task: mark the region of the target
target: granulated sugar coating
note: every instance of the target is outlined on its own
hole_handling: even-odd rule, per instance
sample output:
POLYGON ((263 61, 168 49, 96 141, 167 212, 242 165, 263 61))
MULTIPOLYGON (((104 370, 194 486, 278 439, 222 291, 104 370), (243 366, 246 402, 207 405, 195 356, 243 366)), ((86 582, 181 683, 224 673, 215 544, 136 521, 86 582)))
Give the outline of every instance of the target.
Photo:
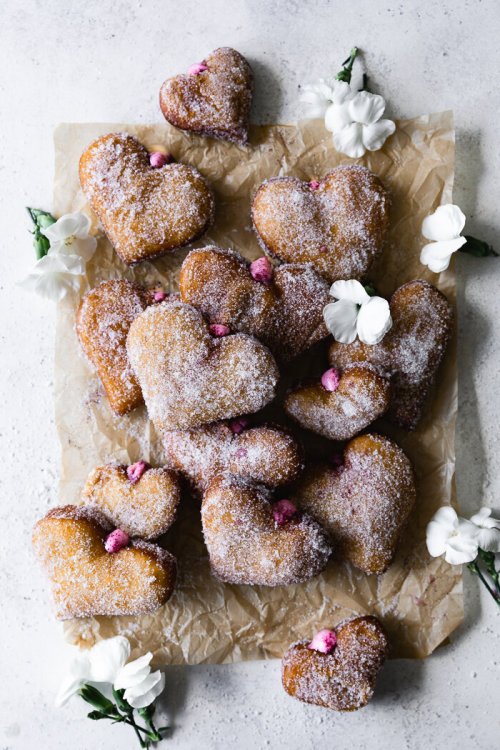
POLYGON ((154 611, 168 600, 174 588, 177 568, 176 560, 170 553, 158 546, 139 540, 113 554, 105 551, 104 540, 111 528, 99 512, 92 508, 69 506, 53 508, 35 527, 33 537, 34 550, 51 582, 56 614, 61 619, 88 617, 96 615, 133 615, 154 611))
POLYGON ((382 251, 388 220, 389 202, 387 192, 378 178, 363 166, 340 166, 327 173, 317 188, 313 188, 307 183, 293 177, 277 177, 263 183, 258 189, 253 202, 252 215, 254 227, 265 249, 273 256, 286 263, 310 263, 330 281, 355 279, 362 280, 372 263, 382 251))
POLYGON ((388 654, 388 646, 387 639, 381 624, 374 616, 364 616, 345 621, 336 626, 335 630, 337 641, 332 653, 325 654, 308 648, 308 642, 296 643, 287 650, 282 659, 282 683, 288 693, 299 700, 339 711, 354 711, 366 705, 372 696, 377 676, 388 654))
POLYGON ((126 349, 126 339, 131 323, 153 300, 153 294, 137 284, 124 280, 112 280, 103 282, 87 294, 82 300, 76 316, 76 331, 83 349, 96 370, 108 397, 112 410, 118 415, 123 415, 143 403, 142 392, 131 368, 126 349))
POLYGON ((135 319, 128 333, 127 348, 131 363, 142 389, 149 415, 158 431, 188 429, 215 421, 258 411, 273 399, 279 376, 278 368, 269 350, 252 337, 242 334, 213 338, 201 314, 191 306, 176 302, 164 303, 149 308, 135 319))
POLYGON ((200 496, 215 477, 225 471, 246 476, 251 479, 271 487, 286 486, 296 479, 303 467, 301 448, 293 436, 284 429, 273 426, 259 426, 235 434, 226 422, 220 422, 195 429, 184 431, 169 431, 163 433, 162 440, 168 463, 186 477, 194 494, 200 496))
POLYGON ((202 506, 202 521, 204 537, 208 551, 212 573, 221 581, 238 584, 255 584, 273 586, 304 582, 317 575, 326 567, 332 549, 326 533, 315 521, 306 514, 297 516, 281 527, 273 519, 271 490, 247 478, 226 473, 214 479, 204 495, 202 506))
POLYGON ((451 338, 454 321, 453 310, 445 296, 428 282, 421 280, 416 280, 399 287, 390 299, 390 309, 393 326, 378 345, 370 346, 357 340, 351 344, 332 343, 329 350, 329 362, 334 367, 343 367, 354 362, 371 362, 391 378, 392 388, 391 402, 387 415, 402 428, 413 431, 421 416, 425 402, 435 379, 438 368, 451 338))
POLYGON ((192 167, 177 163, 169 163, 160 168, 153 168, 150 164, 148 150, 133 136, 123 133, 112 133, 98 139, 86 149, 80 160, 80 179, 83 191, 102 224, 111 243, 125 263, 132 265, 146 259, 151 259, 190 242, 203 234, 213 219, 214 211, 214 198, 206 180, 192 167))
POLYGON ((330 439, 340 441, 350 439, 382 415, 388 407, 390 400, 390 381, 368 362, 347 366, 342 371, 338 387, 335 391, 329 391, 319 382, 309 385, 304 385, 289 393, 284 402, 285 412, 302 426, 330 439))
POLYGON ((344 558, 367 573, 381 574, 387 569, 394 557, 400 536, 407 522, 416 498, 414 474, 410 461, 401 449, 389 439, 375 434, 367 434, 355 438, 346 445, 343 465, 335 469, 326 464, 312 463, 307 467, 290 499, 320 522, 329 532, 339 557, 344 558))
POLYGON ((120 529, 130 536, 150 540, 154 539, 164 534, 174 521, 180 498, 180 487, 175 473, 161 468, 151 468, 145 471, 137 482, 132 484, 127 475, 127 467, 123 465, 110 464, 94 469, 90 474, 80 497, 85 505, 97 508, 111 525, 120 529))
POLYGON ((160 106, 166 119, 174 126, 197 133, 244 144, 248 141, 248 129, 253 87, 253 73, 246 59, 234 49, 226 47, 214 50, 203 62, 205 69, 196 74, 182 74, 166 80, 160 91, 160 106))
POLYGON ((179 282, 182 300, 195 306, 213 323, 227 325, 231 330, 253 335, 269 348, 279 361, 288 361, 328 335, 323 318, 323 308, 330 300, 328 282, 309 265, 286 264, 273 269, 271 281, 268 285, 254 279, 250 271, 250 262, 237 253, 211 246, 190 252, 182 265, 179 282))

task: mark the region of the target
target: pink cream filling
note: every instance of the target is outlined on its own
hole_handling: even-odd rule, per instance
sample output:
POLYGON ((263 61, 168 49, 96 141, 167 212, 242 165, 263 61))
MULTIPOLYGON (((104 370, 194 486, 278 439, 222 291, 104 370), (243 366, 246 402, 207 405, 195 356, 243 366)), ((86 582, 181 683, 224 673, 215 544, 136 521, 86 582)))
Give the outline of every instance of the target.
POLYGON ((328 654, 332 652, 335 647, 337 642, 336 635, 333 631, 327 629, 323 629, 316 634, 308 646, 309 649, 318 651, 324 654, 328 654))
POLYGON ((108 535, 105 540, 104 544, 105 548, 108 553, 115 553, 124 547, 128 545, 129 541, 129 536, 125 532, 120 529, 116 529, 108 535))

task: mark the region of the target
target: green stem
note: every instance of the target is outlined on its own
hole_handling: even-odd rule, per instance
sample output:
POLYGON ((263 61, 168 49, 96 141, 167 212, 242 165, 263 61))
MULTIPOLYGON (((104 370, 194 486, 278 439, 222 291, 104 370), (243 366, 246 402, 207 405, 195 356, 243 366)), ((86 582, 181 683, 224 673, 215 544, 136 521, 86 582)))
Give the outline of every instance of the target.
POLYGON ((348 58, 342 63, 343 69, 336 75, 335 80, 343 81, 349 84, 351 80, 352 70, 353 65, 354 61, 358 54, 359 50, 357 47, 353 47, 348 58))
POLYGON ((483 550, 480 547, 479 552, 480 556, 486 566, 488 574, 489 574, 495 586, 496 592, 500 597, 499 571, 496 570, 495 565, 495 554, 492 552, 483 550))
POLYGON ((468 563, 467 567, 474 573, 477 574, 480 579, 496 603, 500 608, 500 597, 497 591, 493 590, 488 583, 484 577, 476 562, 475 561, 468 563))

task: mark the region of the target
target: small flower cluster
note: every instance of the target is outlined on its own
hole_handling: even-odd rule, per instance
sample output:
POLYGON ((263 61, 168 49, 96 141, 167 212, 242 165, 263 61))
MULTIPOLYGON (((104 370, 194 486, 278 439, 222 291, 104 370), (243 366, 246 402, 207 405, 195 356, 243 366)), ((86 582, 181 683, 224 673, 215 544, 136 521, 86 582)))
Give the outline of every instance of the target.
POLYGON ((500 520, 491 517, 492 510, 486 507, 482 508, 468 520, 458 516, 455 510, 449 506, 444 506, 437 511, 427 526, 426 539, 428 551, 434 557, 444 556, 445 560, 452 565, 463 564, 467 563, 470 570, 477 574, 496 602, 500 605, 500 596, 499 573, 495 567, 495 554, 500 553, 500 520), (485 563, 487 572, 491 578, 493 586, 488 583, 478 565, 478 559, 485 563))
POLYGON ((89 233, 91 223, 89 218, 80 211, 65 215, 56 221, 49 213, 33 209, 27 209, 34 223, 34 244, 38 259, 30 273, 19 285, 44 297, 58 301, 66 297, 68 293, 79 289, 81 277, 85 274, 86 264, 94 254, 98 242, 89 233))
POLYGON ((142 747, 149 747, 150 742, 158 742, 161 738, 161 734, 167 727, 157 729, 153 722, 154 702, 164 689, 165 677, 159 670, 152 672, 150 664, 153 655, 149 652, 129 663, 130 647, 129 640, 121 635, 98 642, 90 651, 78 651, 69 664, 67 675, 62 684, 56 699, 56 705, 61 706, 76 693, 96 709, 89 713, 88 717, 94 720, 107 718, 115 722, 123 722, 133 727, 142 747), (107 683, 111 685, 114 702, 101 693, 94 685, 88 683, 107 683), (134 714, 134 708, 145 722, 146 728, 136 723, 134 714))

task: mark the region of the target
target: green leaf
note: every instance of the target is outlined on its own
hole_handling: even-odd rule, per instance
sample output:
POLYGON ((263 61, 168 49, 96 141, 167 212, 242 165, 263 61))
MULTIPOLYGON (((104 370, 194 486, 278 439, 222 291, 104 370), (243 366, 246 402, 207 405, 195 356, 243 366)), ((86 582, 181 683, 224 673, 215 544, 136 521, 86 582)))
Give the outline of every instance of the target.
POLYGON ((148 723, 153 717, 155 712, 155 707, 154 702, 148 706, 141 708, 137 709, 137 713, 148 723))
POLYGON ((359 51, 358 47, 353 47, 348 58, 342 63, 343 69, 335 76, 335 80, 344 81, 342 82, 350 83, 351 79, 353 63, 359 51))
POLYGON ((56 222, 56 220, 50 213, 37 209, 27 207, 28 213, 34 225, 32 233, 34 236, 33 243, 38 260, 45 256, 50 248, 49 240, 42 234, 41 229, 44 229, 56 222))
POLYGON ((467 242, 459 248, 459 251, 476 257, 484 257, 493 256, 498 257, 498 253, 487 243, 471 236, 465 235, 467 242))
POLYGON ((377 295, 377 291, 374 285, 370 282, 366 284, 365 283, 364 288, 366 292, 369 296, 375 296, 377 295))
POLYGON ((117 705, 120 710, 126 713, 132 712, 133 710, 129 703, 124 699, 125 690, 121 689, 122 690, 116 690, 113 686, 113 695, 115 699, 117 705))
POLYGON ((118 715, 118 711, 114 703, 104 696, 98 689, 93 686, 88 684, 84 684, 78 693, 85 701, 99 710, 107 714, 118 715))
POLYGON ((91 712, 87 714, 87 718, 91 719, 92 720, 97 720, 105 718, 108 718, 107 715, 101 712, 102 711, 92 711, 91 712))

